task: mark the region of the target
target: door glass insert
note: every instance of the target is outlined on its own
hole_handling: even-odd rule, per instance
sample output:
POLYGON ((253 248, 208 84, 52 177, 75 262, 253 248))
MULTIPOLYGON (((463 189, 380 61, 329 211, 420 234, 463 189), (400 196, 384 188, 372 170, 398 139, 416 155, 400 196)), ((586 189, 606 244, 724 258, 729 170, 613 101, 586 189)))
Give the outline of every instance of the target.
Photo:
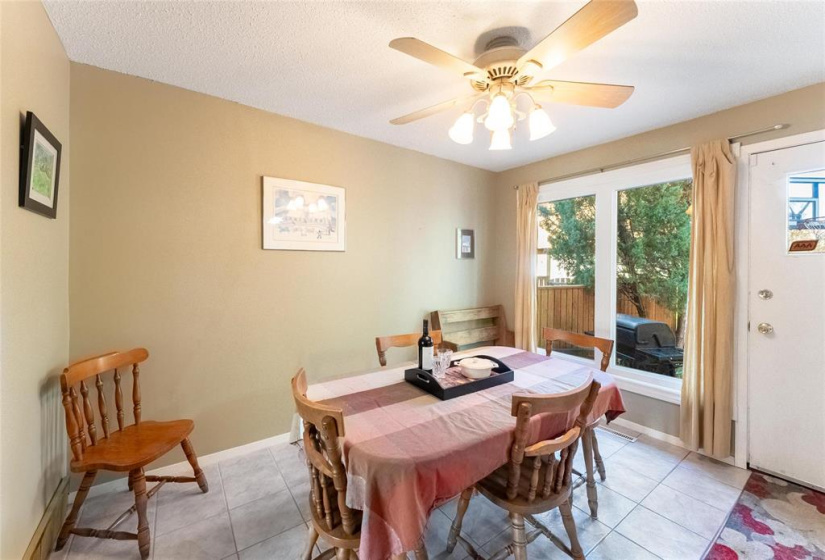
POLYGON ((690 246, 692 180, 684 179, 618 191, 616 263, 616 363, 622 366, 681 379, 682 373, 690 246))
MULTIPOLYGON (((595 231, 595 196, 591 195, 538 204, 537 307, 538 347, 544 347, 543 328, 550 327, 572 332, 592 335, 594 331, 595 231)), ((576 347, 566 343, 558 342, 553 345, 553 351, 591 359, 595 356, 593 349, 576 347)))
POLYGON ((788 251, 796 253, 825 253, 825 169, 810 172, 791 175, 788 180, 787 197, 787 209, 788 251))

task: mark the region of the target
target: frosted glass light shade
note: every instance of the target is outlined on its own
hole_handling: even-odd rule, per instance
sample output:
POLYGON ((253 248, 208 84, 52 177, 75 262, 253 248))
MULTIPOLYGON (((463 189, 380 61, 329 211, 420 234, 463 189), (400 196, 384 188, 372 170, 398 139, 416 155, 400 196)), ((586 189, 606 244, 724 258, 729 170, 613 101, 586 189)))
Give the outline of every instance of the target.
POLYGON ((492 134, 491 142, 489 150, 493 151, 502 150, 508 150, 512 148, 509 130, 504 129, 495 131, 492 134))
POLYGON ((489 107, 488 114, 484 122, 485 127, 492 131, 505 131, 511 128, 514 124, 514 119, 510 104, 505 95, 501 94, 497 94, 493 97, 489 107))
POLYGON ((449 130, 449 137, 455 142, 459 144, 469 144, 473 142, 474 120, 474 115, 470 112, 466 112, 460 116, 449 130))
POLYGON ((547 136, 556 130, 548 114, 543 109, 537 108, 529 114, 529 120, 530 140, 532 141, 540 139, 547 136))

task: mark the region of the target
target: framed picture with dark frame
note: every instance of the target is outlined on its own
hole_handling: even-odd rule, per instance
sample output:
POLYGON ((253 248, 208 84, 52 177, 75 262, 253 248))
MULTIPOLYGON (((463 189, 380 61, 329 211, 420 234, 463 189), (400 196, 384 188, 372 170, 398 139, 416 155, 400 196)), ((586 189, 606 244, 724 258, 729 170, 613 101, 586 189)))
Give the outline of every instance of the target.
POLYGON ((56 218, 57 210, 60 166, 62 145, 38 118, 30 110, 27 114, 22 136, 19 195, 19 206, 52 219, 56 218))
POLYGON ((475 249, 474 230, 470 229, 462 229, 458 228, 456 231, 456 259, 474 259, 475 255, 475 249))

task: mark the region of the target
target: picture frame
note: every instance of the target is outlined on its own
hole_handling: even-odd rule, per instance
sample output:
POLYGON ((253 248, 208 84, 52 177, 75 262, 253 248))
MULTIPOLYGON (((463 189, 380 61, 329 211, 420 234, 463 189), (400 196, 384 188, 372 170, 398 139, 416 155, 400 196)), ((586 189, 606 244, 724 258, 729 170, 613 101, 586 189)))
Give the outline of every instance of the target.
POLYGON ((456 231, 456 259, 474 259, 475 255, 475 247, 474 230, 470 229, 464 229, 458 228, 456 231))
POLYGON ((346 251, 346 221, 345 188, 281 178, 263 177, 263 211, 262 244, 264 250, 325 251, 346 251))
POLYGON ((52 219, 56 218, 58 200, 62 145, 33 112, 29 111, 26 115, 22 136, 20 163, 19 206, 26 209, 52 219))

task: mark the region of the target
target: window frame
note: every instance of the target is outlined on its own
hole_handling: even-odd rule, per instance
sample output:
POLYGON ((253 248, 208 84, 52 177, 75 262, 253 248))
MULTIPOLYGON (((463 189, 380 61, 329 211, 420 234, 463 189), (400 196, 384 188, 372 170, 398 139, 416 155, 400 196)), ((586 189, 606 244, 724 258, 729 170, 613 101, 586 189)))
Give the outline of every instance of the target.
MULTIPOLYGON (((538 204, 586 196, 594 196, 596 209, 596 231, 594 308, 594 327, 596 336, 616 339, 616 306, 617 300, 616 277, 617 261, 618 191, 647 186, 670 181, 692 178, 690 154, 678 156, 556 182, 546 182, 539 185, 538 204)), ((608 371, 616 380, 619 387, 624 390, 680 405, 682 380, 617 365, 615 351, 610 360, 608 371)), ((565 355, 564 358, 591 365, 595 362, 582 358, 565 355)), ((599 362, 601 355, 596 350, 595 363, 599 362)))

